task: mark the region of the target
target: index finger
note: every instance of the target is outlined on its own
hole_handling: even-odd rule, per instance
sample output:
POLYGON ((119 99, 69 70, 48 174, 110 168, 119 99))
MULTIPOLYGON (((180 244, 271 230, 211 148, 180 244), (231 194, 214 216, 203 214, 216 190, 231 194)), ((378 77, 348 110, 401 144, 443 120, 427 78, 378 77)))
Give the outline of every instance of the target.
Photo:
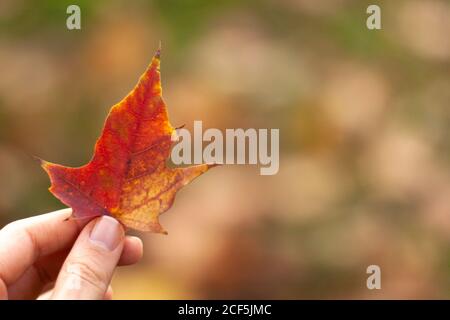
POLYGON ((87 222, 72 219, 68 219, 73 211, 69 208, 13 222, 0 230, 0 285, 2 281, 7 287, 14 282, 40 257, 56 252, 73 244, 82 227, 87 222))

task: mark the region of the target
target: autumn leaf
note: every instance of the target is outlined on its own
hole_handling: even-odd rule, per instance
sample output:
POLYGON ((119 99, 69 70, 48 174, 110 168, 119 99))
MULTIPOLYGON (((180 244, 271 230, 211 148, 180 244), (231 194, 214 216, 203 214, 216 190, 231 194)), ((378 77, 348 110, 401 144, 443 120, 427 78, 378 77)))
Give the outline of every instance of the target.
POLYGON ((73 217, 79 218, 111 215, 127 227, 143 231, 166 233, 159 223, 159 215, 168 210, 172 205, 177 191, 213 166, 206 164, 182 168, 170 168, 165 164, 170 155, 172 140, 175 130, 169 122, 167 109, 162 97, 160 74, 160 50, 158 50, 149 66, 133 90, 120 102, 111 108, 100 137, 95 144, 94 155, 88 164, 77 168, 67 167, 41 160, 41 164, 50 177, 51 183, 50 192, 65 204, 73 208, 73 217))

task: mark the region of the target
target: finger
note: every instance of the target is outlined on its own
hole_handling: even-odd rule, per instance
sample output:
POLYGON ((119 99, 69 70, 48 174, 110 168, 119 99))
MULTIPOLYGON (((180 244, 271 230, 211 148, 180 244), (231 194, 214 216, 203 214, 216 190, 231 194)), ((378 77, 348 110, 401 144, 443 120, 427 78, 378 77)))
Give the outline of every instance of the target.
POLYGON ((20 282, 16 285, 14 283, 13 287, 6 288, 5 292, 0 294, 3 294, 3 299, 14 300, 28 300, 33 299, 34 296, 39 293, 39 288, 37 283, 33 281, 29 283, 31 285, 28 285, 28 281, 30 278, 34 278, 34 275, 30 276, 31 270, 26 270, 20 278, 20 282))
MULTIPOLYGON (((55 288, 49 288, 51 289, 47 290, 39 295, 37 298, 39 300, 50 300, 52 295, 53 295, 54 289, 55 288)), ((113 290, 111 285, 109 285, 107 290, 103 298, 103 300, 112 300, 113 298, 113 290)))
POLYGON ((36 268, 32 266, 24 272, 20 278, 15 283, 8 287, 8 299, 13 300, 18 300, 16 299, 25 300, 35 299, 41 293, 44 286, 40 279, 41 277, 38 272, 36 268))
POLYGON ((123 228, 118 221, 109 216, 103 216, 89 223, 80 234, 62 267, 57 279, 52 299, 102 299, 104 296, 111 281, 112 276, 121 255, 124 244, 124 232, 123 228))
POLYGON ((124 246, 122 254, 119 260, 119 265, 123 266, 128 265, 134 264, 140 261, 143 255, 143 244, 141 239, 137 237, 133 236, 127 236, 124 243, 124 246))
POLYGON ((39 259, 22 274, 19 279, 9 286, 8 287, 8 298, 12 300, 23 299, 34 299, 43 292, 44 289, 50 284, 54 282, 60 269, 68 254, 69 250, 64 250, 45 256, 39 259))
POLYGON ((52 286, 51 286, 45 290, 42 291, 40 295, 35 299, 39 300, 50 300, 51 297, 53 293, 53 289, 54 285, 52 286))
POLYGON ((109 285, 107 290, 103 298, 103 300, 112 300, 113 298, 113 290, 111 285, 109 285))
MULTIPOLYGON (((64 250, 41 258, 25 271, 18 280, 8 287, 8 298, 13 300, 20 299, 34 299, 40 296, 45 286, 55 281, 63 263, 67 257, 69 250, 64 250)), ((142 242, 139 238, 131 236, 126 236, 122 253, 118 263, 119 266, 131 265, 136 263, 142 258, 143 252, 143 247, 142 242)))
POLYGON ((72 209, 65 209, 21 220, 16 221, 3 228, 0 232, 0 284, 2 281, 6 287, 16 281, 38 258, 71 246, 75 240, 82 226, 85 221, 69 220, 65 220, 72 215, 72 209))

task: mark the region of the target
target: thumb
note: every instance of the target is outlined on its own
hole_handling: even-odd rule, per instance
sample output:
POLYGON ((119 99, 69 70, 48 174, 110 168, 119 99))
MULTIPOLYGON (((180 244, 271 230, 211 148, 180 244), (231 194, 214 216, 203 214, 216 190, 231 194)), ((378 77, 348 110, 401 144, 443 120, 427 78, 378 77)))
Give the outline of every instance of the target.
POLYGON ((122 252, 124 241, 124 230, 118 221, 109 216, 103 216, 94 220, 87 224, 80 234, 72 249, 62 267, 57 279, 52 297, 52 299, 103 299, 111 280, 112 276, 122 252))

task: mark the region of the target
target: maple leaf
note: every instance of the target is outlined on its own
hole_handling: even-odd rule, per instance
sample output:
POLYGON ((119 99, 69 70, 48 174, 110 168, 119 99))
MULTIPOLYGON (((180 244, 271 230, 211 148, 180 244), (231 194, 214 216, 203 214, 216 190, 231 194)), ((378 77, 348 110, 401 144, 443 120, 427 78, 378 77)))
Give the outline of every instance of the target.
POLYGON ((100 137, 95 144, 94 155, 88 164, 77 168, 67 167, 41 160, 41 165, 50 177, 51 183, 49 191, 65 204, 73 208, 73 217, 79 218, 112 215, 128 228, 167 234, 159 223, 159 215, 168 210, 172 205, 177 191, 213 166, 206 164, 182 168, 169 168, 165 163, 170 154, 172 142, 171 138, 175 132, 168 119, 167 109, 162 97, 160 74, 160 49, 158 49, 149 66, 141 77, 133 90, 120 102, 112 107, 106 120, 100 137))

